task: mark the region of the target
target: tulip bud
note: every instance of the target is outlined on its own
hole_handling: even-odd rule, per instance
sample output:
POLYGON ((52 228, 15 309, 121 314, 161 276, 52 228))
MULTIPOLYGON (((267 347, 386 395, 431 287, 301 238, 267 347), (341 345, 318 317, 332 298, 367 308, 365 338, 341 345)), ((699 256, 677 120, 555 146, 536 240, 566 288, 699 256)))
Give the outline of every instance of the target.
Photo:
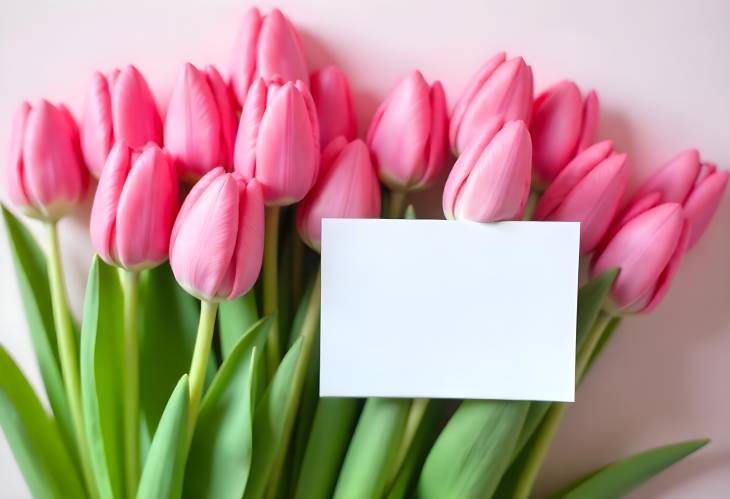
POLYGON ((675 203, 665 203, 653 207, 635 216, 617 230, 600 252, 596 254, 592 264, 591 274, 595 276, 613 268, 618 268, 619 272, 612 286, 610 308, 612 312, 625 313, 647 312, 653 309, 662 299, 686 249, 687 232, 681 205, 675 203))
POLYGON ((181 177, 196 180, 216 166, 222 166, 228 169, 232 166, 232 160, 236 123, 236 117, 225 85, 218 71, 213 66, 207 66, 201 71, 188 62, 181 72, 173 89, 165 123, 164 135, 166 148, 172 156, 181 177))
POLYGON ((178 206, 178 181, 174 167, 170 159, 157 145, 150 143, 140 150, 134 150, 121 140, 115 144, 108 157, 100 178, 91 212, 90 223, 91 241, 100 257, 109 264, 137 271, 154 267, 167 260, 170 236, 178 206))
POLYGON ((79 142, 79 131, 71 114, 65 106, 61 105, 56 106, 42 99, 38 104, 32 107, 29 103, 23 102, 14 118, 10 146, 10 161, 7 180, 10 200, 26 215, 43 220, 53 222, 69 213, 85 194, 88 186, 88 173, 82 163, 79 142))
POLYGON ((507 60, 505 53, 499 53, 486 62, 472 78, 453 109, 449 134, 452 151, 457 155, 464 151, 471 140, 482 134, 482 130, 486 123, 496 117, 507 121, 520 120, 529 123, 532 108, 533 90, 533 79, 532 70, 520 56, 507 60))
POLYGON ((261 186, 266 204, 270 206, 280 206, 292 204, 299 201, 305 196, 316 180, 319 164, 319 133, 316 112, 311 95, 301 81, 284 83, 272 82, 267 84, 260 78, 252 85, 243 108, 235 143, 234 160, 235 170, 247 180, 256 179, 261 186))
POLYGON ((325 148, 332 140, 339 136, 344 136, 349 142, 356 138, 356 122, 352 97, 349 85, 346 77, 336 65, 330 65, 313 73, 310 77, 310 89, 317 111, 320 133, 320 145, 325 148))
POLYGON ((367 142, 373 156, 373 160, 381 181, 394 190, 412 190, 425 187, 437 176, 445 165, 447 150, 447 140, 448 120, 445 96, 441 82, 435 81, 430 87, 419 71, 413 71, 400 81, 376 111, 367 134, 367 142))
POLYGON ((116 69, 107 75, 97 72, 93 74, 91 84, 85 99, 81 130, 81 145, 85 163, 95 177, 100 176, 108 154, 116 141, 122 140, 134 148, 141 148, 149 142, 162 143, 162 125, 160 115, 153 96, 147 83, 136 67, 129 65, 120 71, 116 69))
POLYGON ((599 103, 596 91, 590 91, 583 102, 579 89, 573 81, 564 80, 551 87, 538 96, 534 102, 532 119, 530 130, 533 142, 535 174, 541 182, 551 182, 558 174, 576 155, 594 142, 598 126, 599 112, 599 103))
POLYGON ((174 225, 170 241, 170 261, 173 272, 179 284, 189 293, 203 300, 213 301, 232 300, 250 290, 258 277, 262 262, 264 234, 264 209, 261 188, 255 180, 246 182, 236 173, 228 173, 220 166, 205 174, 193 187, 183 204, 174 225))
POLYGON ((493 118, 484 128, 482 135, 473 140, 457 160, 448 178, 444 189, 443 200, 444 213, 447 219, 468 220, 479 222, 490 222, 517 219, 521 218, 530 191, 531 161, 531 143, 527 128, 522 121, 507 122, 502 128, 502 118, 493 118))
POLYGON ((608 229, 615 215, 627 184, 627 154, 614 154, 611 141, 603 141, 592 146, 581 153, 562 170, 545 192, 536 207, 535 220, 562 221, 573 221, 580 222, 580 254, 590 253, 597 246, 608 229))
POLYGON ((379 218, 381 205, 380 194, 380 187, 377 176, 371 162, 369 152, 364 142, 358 139, 348 143, 344 137, 338 137, 323 151, 321 172, 314 186, 297 209, 296 221, 298 230, 304 242, 314 250, 319 251, 321 242, 321 222, 323 218, 379 218))
POLYGON ((682 204, 688 224, 688 250, 695 246, 711 221, 724 195, 727 186, 729 173, 718 169, 714 164, 700 162, 699 152, 694 149, 689 149, 677 155, 660 169, 640 187, 634 199, 637 203, 641 198, 645 204, 649 195, 655 204, 663 202, 674 202, 682 204))
POLYGON ((261 78, 268 82, 276 78, 285 82, 301 80, 306 83, 308 76, 308 70, 301 42, 298 33, 288 18, 278 8, 263 16, 256 7, 252 7, 245 14, 234 44, 230 68, 230 87, 239 104, 243 107, 250 87, 256 79, 261 78))

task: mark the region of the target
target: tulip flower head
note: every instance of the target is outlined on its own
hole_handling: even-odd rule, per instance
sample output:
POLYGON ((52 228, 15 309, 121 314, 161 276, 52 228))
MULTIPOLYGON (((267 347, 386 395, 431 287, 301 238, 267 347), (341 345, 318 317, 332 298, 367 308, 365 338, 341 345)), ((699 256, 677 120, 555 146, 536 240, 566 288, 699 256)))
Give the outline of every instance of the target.
POLYGON ((507 121, 521 120, 529 124, 532 107, 533 93, 533 79, 532 70, 520 56, 508 60, 505 53, 499 53, 486 62, 472 78, 453 109, 449 133, 452 151, 457 155, 463 152, 471 141, 482 134, 483 127, 496 116, 507 121))
POLYGON ((264 208, 261 188, 256 180, 245 181, 238 173, 228 173, 220 166, 210 171, 195 184, 183 203, 173 228, 170 240, 170 261, 173 272, 178 282, 186 291, 200 299, 215 302, 234 299, 250 290, 258 276, 262 264, 264 233, 264 208))
POLYGON ((216 69, 210 65, 201 70, 187 62, 181 72, 173 89, 165 123, 164 135, 166 148, 172 156, 181 177, 196 180, 217 166, 231 168, 236 127, 236 116, 225 83, 216 69))
POLYGON ((627 184, 627 154, 615 154, 610 141, 603 141, 588 148, 567 165, 549 186, 538 203, 535 213, 535 220, 562 221, 573 221, 580 222, 580 254, 590 253, 600 242, 614 218, 627 184))
POLYGON ((246 180, 256 179, 261 186, 266 204, 270 206, 284 206, 300 201, 316 181, 319 165, 319 131, 315 107, 310 93, 301 81, 283 83, 279 81, 266 83, 260 78, 252 85, 243 108, 235 143, 234 160, 235 169, 246 180))
POLYGON ((367 136, 367 143, 372 153, 374 163, 381 181, 394 190, 413 190, 425 187, 438 175, 446 163, 448 123, 445 95, 441 83, 437 80, 430 86, 419 71, 412 71, 400 81, 377 110, 370 125, 367 136))
POLYGON ((310 89, 317 111, 320 133, 320 141, 321 147, 325 147, 334 139, 339 136, 343 136, 349 141, 354 140, 357 132, 353 101, 348 81, 344 74, 336 65, 331 65, 314 72, 310 77, 310 89))
POLYGON ((570 161, 579 153, 594 143, 599 121, 599 101, 595 91, 590 91, 583 100, 575 82, 564 80, 549 88, 535 99, 530 130, 533 142, 535 172, 539 180, 546 183, 551 182, 570 161))
POLYGON ((88 173, 82 162, 79 141, 79 130, 71 114, 65 106, 52 104, 44 99, 32 107, 27 101, 22 103, 13 120, 10 147, 10 161, 7 182, 10 200, 26 215, 46 221, 53 222, 69 213, 82 199, 88 187, 88 173))
POLYGON ((521 218, 529 195, 531 170, 531 144, 528 130, 523 121, 512 121, 502 125, 502 118, 493 118, 486 126, 481 136, 472 141, 456 162, 447 180, 443 195, 443 207, 446 218, 452 220, 468 220, 478 222, 490 222, 517 219, 521 218))
POLYGON ((284 81, 307 81, 309 73, 299 35, 289 19, 276 8, 263 17, 257 8, 252 7, 246 13, 235 41, 231 60, 229 85, 239 104, 243 107, 250 87, 260 77, 267 82, 278 78, 284 81))
POLYGON ((377 218, 380 213, 381 203, 379 182, 371 162, 369 152, 364 142, 358 139, 348 143, 344 137, 338 137, 323 151, 321 172, 314 186, 297 209, 296 221, 298 230, 304 242, 314 250, 319 251, 321 242, 321 223, 323 218, 377 218))
POLYGON ((86 96, 81 124, 81 145, 85 163, 94 176, 99 177, 108 155, 116 141, 123 141, 132 148, 141 148, 149 142, 162 144, 162 124, 159 112, 151 91, 143 76, 136 67, 129 65, 121 70, 115 70, 107 75, 97 72, 93 74, 91 84, 86 96))
POLYGON ((110 153, 100 178, 91 213, 90 223, 91 241, 99 255, 106 263, 136 271, 155 267, 167 259, 171 232, 178 206, 178 180, 171 158, 156 145, 151 143, 138 150, 132 149, 123 141, 118 141, 110 153))

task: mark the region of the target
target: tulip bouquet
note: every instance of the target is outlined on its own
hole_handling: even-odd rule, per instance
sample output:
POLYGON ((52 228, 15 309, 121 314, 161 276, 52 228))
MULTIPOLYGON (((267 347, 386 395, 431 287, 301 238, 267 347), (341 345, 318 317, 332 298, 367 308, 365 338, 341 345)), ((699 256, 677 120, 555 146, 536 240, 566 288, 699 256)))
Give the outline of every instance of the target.
MULTIPOLYGON (((264 15, 254 8, 244 16, 227 80, 213 67, 184 66, 174 86, 164 121, 143 75, 133 66, 93 76, 79 126, 65 105, 23 103, 14 121, 6 183, 11 204, 46 228, 46 252, 7 207, 3 211, 29 327, 48 402, 46 408, 4 348, 0 348, 0 422, 33 497, 46 498, 405 498, 528 498, 566 406, 561 403, 483 400, 449 401, 372 398, 367 400, 318 397, 319 258, 322 218, 416 217, 404 200, 409 192, 431 186, 456 156, 442 195, 445 218, 483 223, 525 219, 580 222, 580 249, 588 270, 578 298, 576 380, 582 380, 623 318, 650 311, 661 301, 684 254, 695 245, 707 227, 725 191, 729 176, 691 150, 679 154, 626 200, 628 158, 608 141, 595 141, 600 109, 596 92, 583 96, 573 81, 560 82, 533 99, 533 72, 521 57, 494 56, 477 72, 449 114, 444 88, 413 70, 396 85, 375 113, 364 141, 358 138, 351 94, 346 76, 334 65, 309 74, 298 33, 278 9, 264 15), (58 236, 59 222, 88 194, 91 176, 98 178, 89 225, 96 256, 91 264, 80 323, 69 312, 58 236)), ((587 474, 554 496, 570 498, 618 497, 707 443, 702 439, 650 450, 587 474)))

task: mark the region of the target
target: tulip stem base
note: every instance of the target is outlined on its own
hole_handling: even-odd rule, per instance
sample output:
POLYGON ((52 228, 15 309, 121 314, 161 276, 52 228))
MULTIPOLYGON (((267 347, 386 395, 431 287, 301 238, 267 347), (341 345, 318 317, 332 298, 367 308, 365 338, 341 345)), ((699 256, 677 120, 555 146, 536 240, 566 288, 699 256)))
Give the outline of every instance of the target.
POLYGON ((389 487, 396 479, 411 447, 415 437, 420 427, 431 399, 420 398, 413 400, 408 415, 403 436, 388 483, 389 487))
POLYGON ((189 405, 188 428, 188 440, 191 440, 197 417, 198 409, 201 397, 208 364, 208 360, 215 326, 218 304, 205 300, 201 300, 201 309, 199 322, 189 376, 189 405))
POLYGON ((138 295, 139 273, 135 271, 120 269, 120 276, 124 298, 124 370, 125 382, 123 387, 124 391, 124 438, 125 460, 125 473, 127 492, 127 497, 134 497, 139 477, 139 318, 138 295))
POLYGON ((273 378, 281 357, 278 320, 275 315, 278 311, 278 251, 280 207, 276 206, 266 207, 265 216, 265 232, 263 266, 263 310, 264 316, 274 315, 267 339, 267 368, 269 379, 273 378))
POLYGON ((388 211, 387 216, 391 219, 398 219, 402 218, 403 210, 403 206, 405 202, 406 191, 392 190, 389 192, 388 207, 387 205, 388 211))

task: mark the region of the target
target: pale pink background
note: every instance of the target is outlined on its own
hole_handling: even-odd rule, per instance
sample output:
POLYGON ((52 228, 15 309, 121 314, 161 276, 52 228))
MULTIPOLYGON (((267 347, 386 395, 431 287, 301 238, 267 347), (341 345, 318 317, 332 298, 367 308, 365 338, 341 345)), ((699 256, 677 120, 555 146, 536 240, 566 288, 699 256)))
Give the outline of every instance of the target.
MULTIPOLYGON (((646 1, 581 2, 442 0, 297 1, 259 2, 260 6, 280 5, 300 27, 312 68, 335 61, 351 76, 362 133, 378 101, 401 73, 417 67, 429 78, 442 79, 451 103, 482 60, 500 49, 524 56, 534 69, 538 90, 564 76, 573 78, 584 88, 597 87, 603 104, 601 137, 611 138, 632 157, 634 183, 678 149, 694 145, 724 168, 730 167, 730 3, 723 0, 686 2, 646 1)), ((709 447, 632 494, 632 498, 729 498, 730 492, 730 204, 726 198, 708 235, 686 260, 666 300, 652 316, 627 320, 578 394, 578 402, 569 412, 538 486, 543 495, 583 472, 611 460, 654 445, 703 436, 714 439, 709 447)), ((182 62, 226 64, 238 21, 248 2, 225 1, 173 1, 64 2, 63 6, 37 0, 4 3, 0 22, 0 157, 6 158, 11 113, 21 99, 45 97, 68 102, 77 113, 91 71, 133 62, 144 72, 164 106, 171 84, 182 62)), ((0 337, 37 387, 40 383, 19 302, 4 229, 0 236, 0 337)), ((85 228, 77 221, 65 221, 61 227, 74 309, 80 309, 80 290, 91 253, 85 228)), ((29 497, 4 438, 0 436, 0 481, 3 498, 29 497)), ((438 193, 419 198, 422 215, 439 216, 438 193)))

